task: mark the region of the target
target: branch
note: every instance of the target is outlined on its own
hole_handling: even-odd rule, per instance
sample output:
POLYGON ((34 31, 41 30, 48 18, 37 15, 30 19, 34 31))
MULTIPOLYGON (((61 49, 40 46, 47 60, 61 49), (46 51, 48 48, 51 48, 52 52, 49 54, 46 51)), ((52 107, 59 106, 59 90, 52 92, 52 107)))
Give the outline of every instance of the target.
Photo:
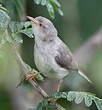
MULTIPOLYGON (((36 81, 37 80, 31 79, 28 80, 29 82, 37 91, 43 98, 48 98, 49 96, 38 84, 36 81)), ((13 46, 10 44, 11 47, 13 47, 13 49, 17 57, 16 56, 17 60, 17 62, 18 60, 21 65, 23 69, 25 77, 27 74, 30 74, 30 71, 29 71, 21 57, 17 51, 17 50, 16 46, 13 46)), ((55 107, 56 105, 57 110, 65 110, 63 107, 55 102, 55 107)), ((8 31, 6 30, 5 32, 8 38, 8 31)))
MULTIPOLYGON (((94 55, 101 46, 102 44, 102 27, 97 33, 90 38, 89 37, 88 41, 86 41, 84 45, 79 48, 77 52, 75 52, 75 55, 76 59, 79 63, 80 64, 84 64, 88 62, 89 60, 93 55, 93 53, 94 55)), ((32 85, 44 98, 49 97, 47 93, 39 86, 35 80, 29 80, 29 81, 32 85)), ((16 55, 18 60, 21 64, 23 68, 25 75, 29 74, 30 73, 26 66, 25 65, 25 64, 20 56, 16 50, 16 55)), ((63 107, 56 103, 56 106, 58 110, 65 110, 63 107)))
MULTIPOLYGON (((31 80, 31 78, 29 81, 33 87, 37 90, 37 93, 38 91, 43 98, 48 98, 49 96, 37 83, 35 80, 31 80)), ((24 71, 25 76, 26 75, 30 73, 30 72, 25 65, 25 64, 18 52, 17 51, 15 52, 17 57, 17 61, 19 61, 24 71)), ((56 103, 55 103, 57 110, 65 110, 63 107, 56 103)), ((16 49, 15 48, 15 50, 16 50, 16 49)))
MULTIPOLYGON (((47 98, 48 96, 48 94, 39 86, 35 80, 29 80, 29 81, 32 85, 43 97, 47 98)), ((22 66, 22 67, 24 71, 25 76, 26 75, 31 73, 30 72, 26 66, 18 52, 16 51, 17 60, 19 61, 22 66)))
POLYGON ((76 51, 74 55, 75 55, 75 57, 79 64, 86 64, 97 51, 97 50, 101 48, 102 44, 102 28, 97 32, 95 32, 97 33, 90 38, 76 51))

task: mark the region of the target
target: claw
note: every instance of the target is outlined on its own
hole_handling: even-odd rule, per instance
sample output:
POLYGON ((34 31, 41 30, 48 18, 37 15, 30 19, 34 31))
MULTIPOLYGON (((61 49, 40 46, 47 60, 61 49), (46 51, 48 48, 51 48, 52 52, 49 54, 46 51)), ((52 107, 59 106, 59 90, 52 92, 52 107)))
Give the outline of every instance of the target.
POLYGON ((49 98, 48 101, 50 103, 54 103, 58 100, 55 98, 49 98))
POLYGON ((26 80, 30 80, 36 78, 38 75, 39 74, 41 73, 39 72, 35 74, 30 74, 26 75, 26 80))

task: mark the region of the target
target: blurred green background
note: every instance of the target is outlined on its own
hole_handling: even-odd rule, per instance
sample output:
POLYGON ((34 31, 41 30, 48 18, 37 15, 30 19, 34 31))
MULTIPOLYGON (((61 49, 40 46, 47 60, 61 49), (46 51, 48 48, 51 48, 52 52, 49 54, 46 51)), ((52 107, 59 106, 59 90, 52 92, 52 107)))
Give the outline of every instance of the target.
MULTIPOLYGON (((102 22, 102 0, 60 0, 64 14, 64 16, 61 16, 56 13, 55 19, 53 20, 52 21, 57 29, 59 37, 69 46, 73 53, 77 53, 77 52, 81 46, 82 47, 84 44, 90 38, 101 28, 102 22)), ((35 103, 36 106, 36 99, 37 101, 39 95, 33 90, 32 89, 28 90, 27 87, 23 87, 17 88, 16 87, 20 80, 20 75, 22 72, 20 67, 17 63, 15 59, 15 57, 8 43, 7 43, 3 45, 0 45, 0 110, 28 110, 30 106, 32 108, 33 108, 35 103)), ((89 61, 84 64, 80 64, 81 69, 85 72, 88 77, 93 81, 93 84, 90 84, 79 76, 74 74, 66 78, 61 91, 66 90, 88 91, 94 93, 99 97, 102 98, 102 90, 101 86, 102 82, 102 49, 100 44, 100 49, 93 54, 92 55, 89 61)), ((20 0, 23 2, 20 4, 15 0, 0 0, 0 3, 8 9, 10 14, 12 18, 12 20, 22 21, 26 20, 25 16, 28 15, 33 17, 42 16, 51 19, 45 7, 34 4, 34 0, 20 0)), ((18 49, 21 54, 23 59, 25 62, 33 67, 35 67, 33 60, 33 52, 34 40, 30 39, 23 35, 24 42, 23 44, 18 46, 18 49)), ((68 103, 65 101, 62 106, 66 106, 67 110, 96 110, 94 103, 90 108, 86 107, 85 107, 84 103, 77 105, 73 103, 68 103)), ((47 81, 41 86, 47 89, 45 90, 47 91, 48 86, 47 81)), ((0 37, 2 37, 1 34, 0 37)))

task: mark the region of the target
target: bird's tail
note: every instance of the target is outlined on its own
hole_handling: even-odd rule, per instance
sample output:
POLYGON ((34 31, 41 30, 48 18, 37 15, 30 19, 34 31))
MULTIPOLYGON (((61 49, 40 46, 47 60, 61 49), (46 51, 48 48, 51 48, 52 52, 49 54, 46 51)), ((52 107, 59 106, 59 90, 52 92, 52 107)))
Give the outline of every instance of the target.
POLYGON ((92 82, 82 71, 78 70, 78 73, 89 82, 92 83, 92 82))

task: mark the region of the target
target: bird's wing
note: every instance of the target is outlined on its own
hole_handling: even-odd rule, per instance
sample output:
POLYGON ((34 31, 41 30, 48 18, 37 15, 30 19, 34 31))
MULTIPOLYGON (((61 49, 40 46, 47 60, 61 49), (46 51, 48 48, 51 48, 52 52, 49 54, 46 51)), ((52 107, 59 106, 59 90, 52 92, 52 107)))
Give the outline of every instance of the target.
POLYGON ((78 70, 78 66, 74 59, 73 60, 73 56, 71 52, 67 46, 62 42, 58 47, 57 49, 57 53, 58 53, 56 57, 55 55, 55 60, 59 66, 60 66, 66 69, 71 70, 78 70))
POLYGON ((64 68, 70 71, 76 71, 83 77, 91 83, 91 80, 82 72, 78 69, 78 65, 75 61, 71 52, 67 46, 62 42, 59 46, 57 50, 57 54, 58 53, 56 57, 55 55, 55 60, 59 66, 64 68))

